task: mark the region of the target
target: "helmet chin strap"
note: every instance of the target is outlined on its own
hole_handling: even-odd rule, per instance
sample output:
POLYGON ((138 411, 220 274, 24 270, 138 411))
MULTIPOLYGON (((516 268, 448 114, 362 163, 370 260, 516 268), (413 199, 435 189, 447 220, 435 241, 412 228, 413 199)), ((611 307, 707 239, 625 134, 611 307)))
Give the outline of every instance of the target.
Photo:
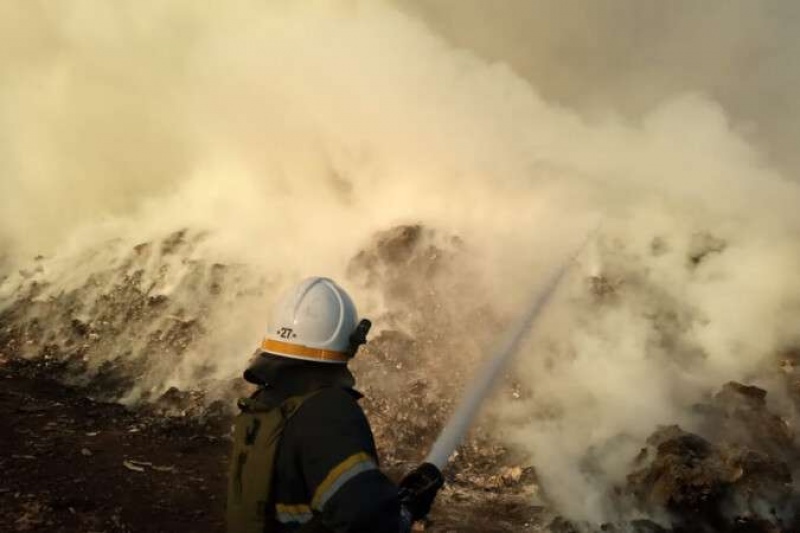
POLYGON ((351 358, 355 356, 360 346, 367 343, 367 336, 372 324, 370 320, 366 319, 362 319, 354 330, 350 335, 349 340, 349 346, 348 353, 351 358))

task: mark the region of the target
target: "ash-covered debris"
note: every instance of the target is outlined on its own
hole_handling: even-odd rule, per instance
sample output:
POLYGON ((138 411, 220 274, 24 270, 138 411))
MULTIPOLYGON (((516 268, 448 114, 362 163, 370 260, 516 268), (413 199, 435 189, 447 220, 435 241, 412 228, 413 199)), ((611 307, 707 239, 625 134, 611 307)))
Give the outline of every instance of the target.
POLYGON ((759 387, 743 385, 735 382, 729 382, 709 402, 697 406, 695 410, 700 416, 699 433, 711 436, 727 445, 750 450, 778 459, 788 464, 800 464, 800 457, 795 434, 785 419, 771 412, 766 404, 767 392, 759 387))
POLYGON ((665 510, 682 522, 699 524, 704 523, 713 528, 721 528, 725 520, 722 508, 722 502, 730 485, 737 478, 737 470, 723 455, 721 449, 700 436, 683 431, 677 426, 670 426, 659 430, 647 440, 648 448, 644 450, 638 462, 645 466, 628 476, 629 490, 645 508, 655 511, 665 510))
POLYGON ((455 254, 463 250, 463 242, 455 236, 446 237, 428 227, 416 224, 398 226, 376 234, 368 247, 361 251, 352 259, 348 268, 349 276, 367 286, 378 287, 389 297, 405 300, 414 300, 417 295, 430 289, 430 284, 420 284, 419 281, 436 277, 451 266, 455 254))
MULTIPOLYGON (((377 440, 389 451, 388 462, 417 462, 429 447, 453 410, 454 403, 474 371, 488 339, 501 330, 498 320, 480 300, 480 278, 468 271, 467 246, 459 239, 420 225, 406 225, 376 234, 368 246, 353 258, 348 269, 351 280, 383 300, 384 314, 373 318, 380 329, 371 339, 353 365, 366 396, 365 406, 374 426, 377 440)), ((480 449, 492 456, 489 443, 480 449)), ((465 457, 471 455, 465 446, 465 457)))
POLYGON ((469 255, 473 253, 461 239, 420 225, 407 225, 392 228, 376 234, 368 245, 350 261, 347 271, 351 281, 381 299, 386 314, 380 317, 381 324, 411 334, 414 338, 428 343, 437 342, 442 343, 475 325, 481 325, 480 330, 471 332, 474 338, 499 331, 498 319, 483 299, 482 276, 470 269, 469 255))
POLYGON ((573 523, 559 517, 550 526, 550 530, 565 533, 596 533, 600 532, 639 533, 792 533, 800 530, 800 492, 795 481, 798 474, 798 446, 786 422, 768 410, 765 390, 731 381, 707 402, 696 406, 697 422, 694 433, 674 425, 661 427, 652 434, 634 462, 625 484, 615 490, 613 501, 619 507, 618 514, 655 517, 657 521, 636 518, 600 526, 583 523, 573 523))
POLYGON ((697 431, 705 437, 671 426, 659 430, 648 439, 648 445, 637 462, 641 466, 628 477, 628 490, 644 508, 656 512, 667 512, 675 531, 695 532, 716 531, 791 532, 800 529, 800 495, 793 483, 793 473, 798 467, 798 449, 793 435, 785 421, 767 409, 765 390, 732 382, 727 384, 708 403, 698 406, 696 410, 700 418, 697 431))
POLYGON ((204 235, 181 230, 166 236, 162 241, 125 247, 120 243, 109 243, 109 250, 94 250, 74 259, 76 271, 50 276, 50 264, 39 260, 37 274, 15 282, 6 281, 5 299, 0 307, 0 352, 31 361, 42 373, 84 388, 87 394, 99 399, 113 401, 124 399, 129 402, 156 400, 164 391, 164 384, 178 371, 176 378, 200 390, 212 387, 216 368, 215 357, 194 358, 191 365, 180 364, 208 335, 207 324, 225 301, 221 286, 241 287, 247 276, 242 267, 208 264, 192 259, 194 249, 203 242, 204 235), (85 263, 95 266, 81 278, 79 271, 85 263), (77 277, 78 281, 62 286, 63 278, 77 277))

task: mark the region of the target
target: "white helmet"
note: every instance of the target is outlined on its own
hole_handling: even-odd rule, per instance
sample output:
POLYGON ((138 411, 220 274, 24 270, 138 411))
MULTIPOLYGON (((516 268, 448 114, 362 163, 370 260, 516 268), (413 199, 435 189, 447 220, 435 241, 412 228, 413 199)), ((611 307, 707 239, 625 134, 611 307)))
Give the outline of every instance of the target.
POLYGON ((316 362, 345 363, 354 355, 359 345, 364 343, 369 324, 366 320, 359 324, 355 305, 347 293, 330 279, 319 277, 312 277, 304 280, 281 296, 274 307, 266 336, 261 344, 261 351, 272 355, 316 362))

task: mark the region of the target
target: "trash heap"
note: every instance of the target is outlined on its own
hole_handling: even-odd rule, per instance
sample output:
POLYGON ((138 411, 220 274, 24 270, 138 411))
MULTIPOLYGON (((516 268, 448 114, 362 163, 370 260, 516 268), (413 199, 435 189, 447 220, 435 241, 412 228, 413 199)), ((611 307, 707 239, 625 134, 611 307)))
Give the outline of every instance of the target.
POLYGON ((663 426, 651 435, 635 460, 625 485, 615 490, 620 513, 650 517, 595 527, 588 524, 576 524, 559 517, 550 524, 553 533, 572 533, 600 531, 642 533, 788 533, 800 531, 800 487, 796 481, 800 472, 800 450, 787 422, 769 410, 766 399, 767 393, 761 388, 730 382, 708 401, 695 406, 696 428, 691 433, 675 425, 663 426))
POLYGON ((69 259, 74 265, 65 273, 57 258, 37 258, 32 267, 4 282, 15 289, 0 302, 0 353, 27 360, 42 373, 82 388, 94 398, 131 404, 145 404, 155 401, 170 388, 171 375, 175 375, 212 401, 223 396, 228 384, 218 383, 215 361, 219 354, 211 350, 208 341, 213 338, 209 325, 219 313, 225 313, 243 299, 257 299, 266 283, 241 265, 210 264, 195 257, 197 248, 205 238, 205 234, 181 230, 167 235, 160 241, 131 245, 120 242, 110 242, 101 250, 90 250, 69 259), (71 276, 79 281, 65 284, 62 278, 71 276))

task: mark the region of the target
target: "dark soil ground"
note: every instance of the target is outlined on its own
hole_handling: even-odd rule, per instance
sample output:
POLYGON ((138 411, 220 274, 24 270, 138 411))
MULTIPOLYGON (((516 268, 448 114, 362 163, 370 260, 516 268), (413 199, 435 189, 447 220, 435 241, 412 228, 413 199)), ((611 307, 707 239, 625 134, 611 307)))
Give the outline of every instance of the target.
POLYGON ((175 532, 189 525, 194 532, 222 532, 227 441, 206 432, 206 426, 180 419, 157 421, 116 404, 93 402, 75 391, 56 382, 25 375, 10 363, 0 364, 0 494, 0 523, 3 531, 94 532, 175 532))

